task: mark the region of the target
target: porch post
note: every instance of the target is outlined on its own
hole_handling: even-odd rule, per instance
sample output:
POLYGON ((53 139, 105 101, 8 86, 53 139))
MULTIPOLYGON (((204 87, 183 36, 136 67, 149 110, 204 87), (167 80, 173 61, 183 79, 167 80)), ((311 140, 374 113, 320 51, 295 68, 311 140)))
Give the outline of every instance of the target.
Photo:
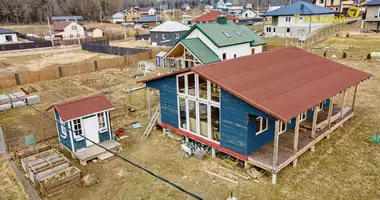
POLYGON ((276 177, 277 173, 275 169, 277 165, 278 157, 278 151, 279 135, 279 122, 277 119, 275 122, 275 126, 274 141, 273 158, 273 167, 272 180, 272 184, 275 184, 276 182, 276 177))
POLYGON ((351 108, 353 112, 354 110, 355 103, 356 101, 356 97, 358 89, 358 85, 360 84, 356 84, 354 93, 353 97, 352 108, 351 108))
POLYGON ((334 96, 330 98, 330 101, 328 113, 328 127, 330 130, 331 126, 331 122, 332 112, 334 102, 335 96, 334 96))
MULTIPOLYGON (((314 139, 315 139, 316 126, 317 120, 318 109, 318 105, 316 106, 314 106, 314 111, 313 116, 312 127, 311 138, 314 139)), ((315 151, 314 144, 311 148, 311 151, 313 152, 315 151)))
POLYGON ((347 88, 346 88, 343 93, 342 101, 341 106, 341 114, 340 118, 343 119, 344 111, 343 113, 345 105, 346 95, 347 88))
MULTIPOLYGON (((298 145, 299 131, 299 121, 300 115, 297 115, 296 120, 295 128, 294 143, 294 153, 297 153, 298 149, 298 145)), ((295 158, 295 160, 293 162, 293 166, 296 167, 297 163, 297 159, 299 158, 295 158)))
POLYGON ((150 120, 152 115, 151 114, 151 108, 150 93, 150 88, 148 87, 146 87, 147 92, 146 96, 147 94, 147 98, 148 108, 149 120, 150 120))

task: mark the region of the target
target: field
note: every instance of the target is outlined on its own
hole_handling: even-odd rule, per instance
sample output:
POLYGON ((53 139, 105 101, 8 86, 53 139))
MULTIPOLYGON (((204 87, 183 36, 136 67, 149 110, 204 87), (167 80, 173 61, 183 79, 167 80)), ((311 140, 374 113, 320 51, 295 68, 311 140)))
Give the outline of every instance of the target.
POLYGON ((0 195, 0 200, 12 199, 13 200, 25 200, 27 199, 22 189, 11 170, 4 157, 0 153, 0 195))
MULTIPOLYGON (((379 61, 373 60, 369 61, 344 59, 334 59, 336 61, 357 69, 373 74, 372 78, 359 86, 354 118, 333 133, 331 139, 326 139, 317 144, 315 152, 307 152, 299 158, 297 168, 287 167, 278 174, 276 186, 270 183, 270 174, 266 174, 256 182, 239 179, 239 185, 234 185, 207 175, 204 170, 216 172, 221 163, 219 159, 208 157, 201 161, 193 157, 187 159, 179 149, 181 144, 163 135, 161 131, 155 130, 148 139, 141 136, 147 124, 147 111, 145 101, 145 90, 141 90, 129 96, 119 91, 124 88, 132 88, 137 86, 136 81, 132 76, 142 72, 135 68, 115 69, 109 69, 94 73, 84 74, 51 81, 31 84, 22 87, 31 92, 41 96, 42 102, 36 106, 43 111, 51 104, 102 92, 106 92, 116 108, 111 114, 111 120, 114 128, 124 127, 127 131, 128 138, 122 141, 123 147, 121 155, 161 176, 206 199, 227 199, 231 192, 239 199, 380 199, 380 145, 373 145, 370 140, 373 133, 379 133, 380 107, 380 76, 379 61), (139 129, 131 129, 130 122, 141 121, 143 128, 139 129), (130 104, 138 108, 135 113, 126 113, 124 108, 130 104)), ((76 159, 70 162, 85 173, 99 178, 100 182, 92 187, 77 186, 55 196, 52 199, 193 199, 178 190, 123 161, 115 158, 105 163, 90 163, 85 167, 80 166, 76 159)), ((29 108, 20 108, 0 113, 0 122, 2 126, 11 152, 22 145, 22 137, 36 131, 39 140, 56 136, 56 128, 54 123, 42 117, 29 108)), ((374 44, 370 48, 366 42, 361 42, 361 37, 339 37, 339 43, 331 43, 335 36, 322 43, 316 45, 342 48, 340 44, 351 45, 371 51, 376 51, 380 37, 371 36, 374 44)), ((165 69, 161 69, 147 76, 153 76, 165 69)), ((158 98, 152 94, 155 106, 158 98)), ((61 151, 69 158, 67 151, 61 151)), ((48 114, 52 116, 51 110, 48 114)), ((17 87, 11 90, 16 91, 17 87)))

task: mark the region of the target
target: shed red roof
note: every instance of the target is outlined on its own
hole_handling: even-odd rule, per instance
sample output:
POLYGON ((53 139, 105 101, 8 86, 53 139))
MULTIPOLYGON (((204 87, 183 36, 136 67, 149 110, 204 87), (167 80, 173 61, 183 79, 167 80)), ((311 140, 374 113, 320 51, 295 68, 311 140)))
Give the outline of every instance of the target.
MULTIPOLYGON (((238 58, 197 67, 190 68, 190 70, 218 85, 225 90, 253 106, 282 121, 287 121, 297 115, 344 90, 368 78, 372 75, 346 66, 328 59, 295 47, 290 47, 277 50, 238 58)), ((146 82, 155 79, 149 79, 141 82, 146 82)))
MULTIPOLYGON (((210 22, 217 21, 217 17, 220 15, 223 15, 223 13, 219 11, 212 11, 199 17, 193 19, 192 22, 210 22)), ((231 15, 229 15, 227 13, 226 17, 227 15, 227 20, 237 20, 239 19, 231 15)))
POLYGON ((47 110, 54 108, 61 118, 65 121, 81 117, 102 111, 112 109, 113 107, 111 103, 106 97, 105 95, 101 94, 84 98, 70 101, 58 104, 55 104, 49 107, 47 110))

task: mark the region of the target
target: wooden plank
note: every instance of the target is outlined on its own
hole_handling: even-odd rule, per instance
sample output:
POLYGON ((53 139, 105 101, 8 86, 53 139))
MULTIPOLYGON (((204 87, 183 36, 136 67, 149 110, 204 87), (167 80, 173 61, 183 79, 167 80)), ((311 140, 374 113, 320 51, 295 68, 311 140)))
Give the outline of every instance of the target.
POLYGON ((38 154, 36 153, 46 151, 52 148, 51 147, 51 146, 45 143, 38 143, 38 144, 32 147, 30 147, 19 150, 15 152, 15 157, 18 162, 20 162, 20 159, 31 156, 31 155, 38 154))
POLYGON ((314 140, 315 136, 316 126, 317 118, 318 110, 318 106, 314 106, 314 109, 312 123, 312 127, 311 138, 313 138, 314 140))
POLYGON ((219 166, 219 168, 230 173, 235 175, 244 179, 248 180, 251 178, 249 176, 245 176, 239 173, 228 169, 221 166, 219 166))
POLYGON ((211 172, 207 170, 204 170, 205 172, 216 177, 226 181, 228 181, 235 184, 239 184, 239 182, 233 180, 226 177, 224 177, 218 174, 211 172))

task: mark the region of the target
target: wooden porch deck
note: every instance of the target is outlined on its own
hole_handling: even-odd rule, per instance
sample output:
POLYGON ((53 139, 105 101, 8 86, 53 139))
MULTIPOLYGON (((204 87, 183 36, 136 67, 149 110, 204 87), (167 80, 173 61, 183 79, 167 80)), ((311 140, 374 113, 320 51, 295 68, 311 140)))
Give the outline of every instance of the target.
MULTIPOLYGON (((248 162, 256 166, 269 171, 273 173, 276 173, 288 165, 309 149, 313 147, 317 143, 321 140, 329 135, 333 131, 339 127, 348 120, 354 116, 354 112, 349 108, 345 108, 344 111, 343 119, 340 118, 340 109, 335 111, 332 117, 330 130, 327 125, 326 120, 322 117, 326 114, 321 112, 321 117, 318 113, 317 127, 319 126, 321 130, 316 129, 315 135, 315 139, 311 138, 311 130, 307 129, 304 131, 300 130, 298 140, 298 151, 294 152, 294 139, 295 133, 294 129, 290 130, 279 135, 278 152, 278 156, 277 165, 273 167, 274 142, 268 143, 252 154, 248 155, 248 162)), ((312 122, 308 121, 304 121, 300 123, 300 126, 307 126, 312 122)))
MULTIPOLYGON (((74 157, 78 159, 79 160, 81 165, 85 166, 87 163, 87 161, 97 158, 103 154, 108 153, 106 150, 96 145, 91 145, 93 146, 88 147, 73 153, 74 157)), ((121 143, 118 142, 113 140, 109 140, 105 141, 98 144, 110 150, 114 150, 114 149, 118 151, 121 150, 121 143)))

